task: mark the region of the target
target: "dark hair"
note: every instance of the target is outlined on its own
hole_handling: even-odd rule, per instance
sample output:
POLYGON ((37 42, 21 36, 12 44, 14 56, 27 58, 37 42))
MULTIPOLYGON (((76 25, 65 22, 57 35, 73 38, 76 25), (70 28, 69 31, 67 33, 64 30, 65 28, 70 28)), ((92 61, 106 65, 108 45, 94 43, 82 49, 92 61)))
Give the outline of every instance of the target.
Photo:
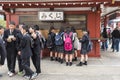
POLYGON ((72 32, 76 32, 75 28, 72 26, 71 29, 72 32))
POLYGON ((106 32, 106 28, 105 29, 104 27, 103 32, 106 32))
POLYGON ((88 29, 87 31, 88 35, 90 35, 90 31, 88 29))
POLYGON ((14 25, 15 25, 15 22, 14 21, 10 21, 9 24, 14 25))
POLYGON ((33 28, 32 29, 36 30, 34 26, 30 26, 29 28, 33 28))
POLYGON ((60 29, 59 33, 65 32, 64 31, 64 27, 60 27, 60 29))
POLYGON ((39 30, 39 26, 38 25, 34 25, 35 30, 39 30))
POLYGON ((51 33, 51 31, 55 29, 52 25, 49 30, 49 33, 51 33))
POLYGON ((23 25, 23 29, 27 31, 25 32, 28 32, 28 25, 23 25))
POLYGON ((66 32, 67 33, 71 32, 71 28, 70 27, 66 27, 65 33, 66 32))
POLYGON ((103 38, 108 38, 107 32, 106 28, 104 28, 102 34, 103 38))

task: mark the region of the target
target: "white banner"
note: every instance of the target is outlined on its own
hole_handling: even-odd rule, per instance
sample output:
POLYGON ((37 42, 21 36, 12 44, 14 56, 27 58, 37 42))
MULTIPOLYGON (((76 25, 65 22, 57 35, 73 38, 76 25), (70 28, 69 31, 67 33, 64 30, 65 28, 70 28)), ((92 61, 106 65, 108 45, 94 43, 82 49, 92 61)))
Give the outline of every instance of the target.
POLYGON ((49 11, 47 12, 40 12, 38 13, 39 19, 39 20, 44 21, 63 21, 64 19, 64 13, 62 12, 53 11, 49 11))

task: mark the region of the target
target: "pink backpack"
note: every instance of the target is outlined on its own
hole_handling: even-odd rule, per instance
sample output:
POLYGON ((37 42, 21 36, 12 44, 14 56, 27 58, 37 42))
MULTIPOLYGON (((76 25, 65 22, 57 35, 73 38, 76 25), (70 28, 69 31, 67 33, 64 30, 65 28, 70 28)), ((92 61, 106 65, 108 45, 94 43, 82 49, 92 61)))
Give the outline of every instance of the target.
POLYGON ((72 32, 68 33, 70 34, 65 33, 64 35, 65 35, 64 47, 65 51, 71 51, 73 47, 71 36, 72 36, 72 32))

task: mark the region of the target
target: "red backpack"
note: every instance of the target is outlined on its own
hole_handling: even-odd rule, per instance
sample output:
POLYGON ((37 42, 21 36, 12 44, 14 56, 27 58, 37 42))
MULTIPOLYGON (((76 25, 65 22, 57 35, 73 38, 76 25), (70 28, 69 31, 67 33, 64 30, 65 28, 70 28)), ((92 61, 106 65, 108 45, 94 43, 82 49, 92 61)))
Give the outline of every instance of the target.
POLYGON ((65 51, 71 51, 73 47, 72 41, 71 37, 73 33, 71 31, 69 34, 65 33, 64 35, 65 35, 64 47, 65 51))

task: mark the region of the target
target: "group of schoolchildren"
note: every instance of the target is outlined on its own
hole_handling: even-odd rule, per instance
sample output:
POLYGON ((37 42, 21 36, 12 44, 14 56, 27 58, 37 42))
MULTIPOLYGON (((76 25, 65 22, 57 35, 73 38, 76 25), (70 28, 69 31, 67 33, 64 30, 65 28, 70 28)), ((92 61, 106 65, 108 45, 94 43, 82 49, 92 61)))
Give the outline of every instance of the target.
MULTIPOLYGON (((30 80, 31 80, 35 78, 41 73, 40 60, 41 44, 41 33, 39 31, 39 26, 37 25, 32 26, 28 26, 24 24, 20 24, 16 29, 15 22, 11 21, 9 24, 9 25, 8 29, 7 29, 1 33, 0 37, 2 41, 2 43, 5 48, 3 50, 3 48, 1 49, 0 54, 6 54, 7 59, 8 75, 10 77, 14 76, 16 74, 15 67, 16 61, 16 57, 18 60, 19 71, 18 74, 20 75, 24 75, 22 76, 30 80), (31 57, 34 66, 36 70, 36 72, 33 71, 30 67, 30 59, 31 57), (6 53, 5 51, 6 48, 6 53), (4 53, 3 51, 4 50, 4 53)), ((1 59, 2 63, 1 65, 5 64, 4 63, 5 57, 5 55, 3 59, 2 57, 1 59)), ((3 30, 3 28, 0 28, 0 30, 3 30)))
POLYGON ((13 76, 16 74, 15 68, 16 60, 17 57, 18 61, 19 70, 18 74, 23 74, 24 72, 24 77, 30 80, 35 78, 41 73, 40 60, 41 51, 44 47, 46 44, 46 46, 50 51, 50 57, 51 61, 55 60, 60 62, 61 64, 64 62, 64 58, 66 62, 66 66, 72 66, 72 62, 74 61, 72 60, 77 61, 78 50, 80 50, 81 56, 80 63, 76 65, 78 66, 87 65, 88 55, 91 49, 90 50, 89 43, 90 41, 89 34, 87 31, 83 31, 83 37, 80 39, 78 39, 77 34, 74 28, 75 27, 65 27, 67 28, 61 27, 58 33, 55 33, 55 29, 54 27, 50 27, 50 29, 48 35, 47 41, 45 42, 44 38, 40 32, 39 30, 39 26, 37 25, 32 26, 28 26, 24 24, 20 24, 16 29, 15 22, 11 21, 9 24, 9 25, 8 29, 4 30, 1 26, 0 31, 0 57, 1 55, 0 65, 4 65, 5 55, 7 58, 8 76, 12 77, 13 76), (36 70, 36 72, 33 71, 30 67, 30 59, 32 59, 33 64, 36 70))
POLYGON ((90 42, 89 33, 87 31, 83 31, 83 35, 82 39, 78 39, 77 33, 76 32, 74 28, 75 27, 66 27, 64 30, 64 27, 61 27, 58 33, 55 33, 55 29, 54 27, 50 27, 50 29, 48 35, 47 41, 46 45, 48 49, 49 47, 50 53, 50 58, 52 62, 54 60, 60 62, 62 64, 64 62, 64 58, 66 62, 66 66, 72 66, 73 62, 73 61, 77 61, 78 50, 80 50, 81 55, 81 59, 79 64, 76 65, 78 66, 82 66, 83 64, 87 65, 88 55, 87 55, 90 51, 89 42, 90 42), (65 55, 65 59, 64 57, 65 55))

